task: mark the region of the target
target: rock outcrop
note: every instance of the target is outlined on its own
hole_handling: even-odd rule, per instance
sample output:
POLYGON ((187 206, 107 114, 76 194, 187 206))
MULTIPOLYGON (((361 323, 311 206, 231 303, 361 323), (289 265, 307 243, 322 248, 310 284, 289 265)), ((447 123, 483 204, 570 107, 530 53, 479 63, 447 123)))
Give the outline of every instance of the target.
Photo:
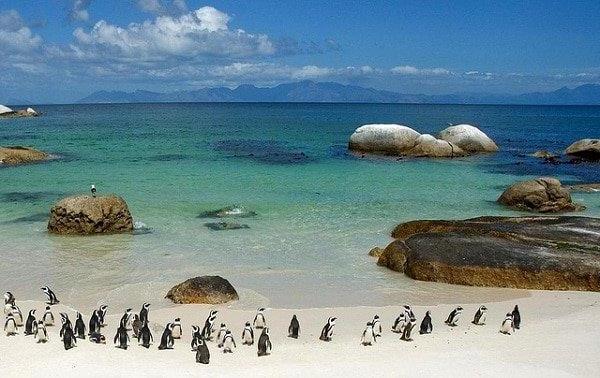
POLYGON ((555 159, 556 157, 555 155, 550 152, 546 150, 539 150, 530 155, 533 157, 543 159, 555 159))
POLYGON ((31 148, 19 146, 9 146, 7 147, 0 147, 0 165, 15 165, 29 163, 46 160, 50 157, 47 153, 37 150, 31 148))
POLYGON ((481 217, 460 221, 428 220, 403 223, 395 228, 391 236, 397 239, 388 245, 378 260, 379 265, 401 272, 414 279, 464 285, 507 287, 528 289, 600 291, 600 219, 581 217, 481 217))
POLYGON ((382 248, 378 247, 374 247, 369 251, 368 255, 372 257, 376 257, 379 258, 382 254, 384 250, 382 248))
POLYGON ((543 177, 538 179, 518 182, 506 189, 498 199, 498 202, 506 206, 521 210, 545 213, 554 212, 564 212, 585 210, 584 206, 573 203, 568 189, 564 188, 559 180, 549 177, 543 177))
POLYGON ((489 153, 498 151, 498 148, 494 141, 489 138, 486 134, 474 126, 466 124, 460 124, 458 125, 451 126, 439 132, 439 138, 455 145, 459 147, 466 152, 471 154, 476 153, 489 153))
POLYGON ((396 124, 369 124, 357 128, 350 138, 349 145, 349 150, 359 152, 398 156, 406 154, 406 152, 413 148, 417 139, 421 134, 409 127, 396 124))
POLYGON ((74 196, 65 198, 56 203, 51 210, 50 217, 48 224, 48 231, 55 234, 70 235, 109 234, 116 233, 128 233, 133 231, 133 220, 126 203, 122 198, 114 195, 92 197, 92 196, 83 195, 81 196, 74 196))
POLYGON ((594 161, 600 161, 600 139, 582 139, 570 145, 565 151, 567 155, 571 156, 585 160, 594 161))
POLYGON ((26 109, 16 110, 14 110, 3 105, 0 105, 0 117, 8 118, 29 117, 36 117, 40 114, 34 110, 34 109, 30 107, 26 109))
POLYGON ((225 279, 219 276, 201 276, 186 280, 186 281, 171 288, 165 297, 176 303, 181 304, 190 304, 194 303, 201 304, 221 304, 240 299, 234 287, 225 279))

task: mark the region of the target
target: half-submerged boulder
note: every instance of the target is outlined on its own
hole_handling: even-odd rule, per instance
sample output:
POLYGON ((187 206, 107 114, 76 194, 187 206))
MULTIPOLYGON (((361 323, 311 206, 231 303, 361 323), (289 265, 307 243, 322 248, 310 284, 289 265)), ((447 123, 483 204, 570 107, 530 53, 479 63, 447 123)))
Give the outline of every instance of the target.
POLYGON ((40 114, 34 110, 34 109, 30 107, 26 109, 14 110, 10 108, 3 105, 0 105, 0 117, 8 118, 29 117, 36 117, 40 114))
POLYGON ((518 182, 512 185, 504 191, 498 199, 498 202, 506 206, 521 210, 539 212, 543 213, 558 212, 580 211, 586 208, 581 205, 572 202, 569 190, 563 186, 559 180, 549 177, 543 177, 537 179, 518 182))
POLYGON ((600 219, 581 217, 481 217, 462 221, 428 220, 407 222, 396 227, 391 236, 397 239, 388 245, 378 260, 379 265, 401 272, 416 280, 475 286, 488 286, 532 289, 600 291, 600 219))
POLYGON ((461 148, 450 142, 435 138, 435 137, 429 134, 422 134, 416 139, 414 147, 407 152, 407 155, 418 157, 446 157, 450 158, 463 156, 467 155, 461 148))
POLYGON ((120 233, 129 233, 133 231, 133 220, 127 205, 125 201, 120 197, 113 195, 100 196, 94 197, 85 195, 64 198, 54 205, 51 210, 50 217, 48 224, 48 231, 55 234, 70 235, 109 234, 120 233))
POLYGON ((50 157, 48 153, 31 148, 19 146, 8 146, 6 147, 0 147, 0 165, 14 165, 23 164, 41 161, 46 160, 50 157))
POLYGON ((357 128, 351 136, 349 143, 349 150, 358 152, 397 156, 404 155, 413 148, 417 139, 421 134, 409 127, 396 124, 368 124, 357 128))
POLYGON ((256 211, 252 211, 240 206, 228 206, 220 209, 204 211, 197 218, 228 218, 226 217, 235 218, 242 218, 253 217, 257 215, 256 211))
POLYGON ((194 303, 201 304, 221 304, 240 299, 234 287, 225 279, 219 276, 201 276, 189 279, 184 282, 177 285, 170 289, 165 298, 179 304, 190 304, 194 303))
POLYGON ((476 153, 489 153, 498 151, 498 148, 494 141, 491 139, 484 133, 476 127, 468 124, 461 124, 457 125, 451 126, 439 132, 439 138, 451 143, 465 151, 471 154, 476 153))
POLYGON ((582 139, 572 144, 566 149, 565 153, 568 155, 585 160, 594 161, 600 161, 600 139, 582 139))
POLYGON ((245 224, 241 224, 233 222, 208 222, 210 223, 205 223, 204 226, 214 231, 234 230, 245 229, 249 229, 250 227, 249 226, 245 224))

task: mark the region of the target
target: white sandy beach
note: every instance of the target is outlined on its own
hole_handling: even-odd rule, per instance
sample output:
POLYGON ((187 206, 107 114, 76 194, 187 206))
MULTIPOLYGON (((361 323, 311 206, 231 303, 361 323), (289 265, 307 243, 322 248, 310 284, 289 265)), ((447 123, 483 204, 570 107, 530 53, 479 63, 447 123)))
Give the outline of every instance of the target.
MULTIPOLYGON (((270 356, 257 358, 256 345, 250 347, 241 345, 240 335, 245 321, 254 319, 254 311, 233 310, 221 305, 217 323, 225 322, 235 335, 238 346, 233 354, 224 355, 214 342, 209 344, 211 359, 209 365, 197 364, 190 348, 191 324, 202 325, 211 307, 202 305, 185 305, 149 311, 155 342, 150 349, 143 348, 134 341, 127 351, 113 347, 112 340, 122 309, 109 308, 108 325, 103 332, 107 337, 107 345, 99 345, 80 339, 76 348, 65 351, 58 336, 59 326, 49 327, 50 342, 36 345, 31 335, 26 337, 21 333, 13 337, 0 336, 0 366, 4 377, 47 374, 66 376, 120 376, 131 375, 162 376, 170 375, 183 376, 205 374, 224 376, 320 376, 362 375, 397 376, 412 374, 431 376, 596 376, 600 370, 600 331, 597 326, 600 315, 600 294, 585 292, 552 292, 532 291, 530 297, 507 302, 485 303, 490 310, 486 326, 476 326, 470 323, 478 305, 465 305, 464 317, 454 329, 442 323, 454 306, 413 306, 419 323, 427 309, 432 312, 434 331, 429 336, 415 333, 413 342, 404 342, 389 330, 401 306, 303 309, 299 310, 269 309, 266 314, 274 349, 270 356), (183 339, 176 341, 174 350, 161 351, 157 349, 163 325, 176 317, 181 317, 184 329, 183 339), (384 325, 384 334, 373 347, 364 347, 359 343, 364 324, 378 313, 384 325), (519 304, 523 320, 521 329, 511 336, 498 333, 503 317, 515 304, 519 304), (318 335, 328 316, 338 316, 333 342, 318 341, 318 335), (298 340, 287 338, 287 327, 292 314, 297 314, 301 325, 301 334, 298 340)), ((44 303, 31 301, 16 301, 25 315, 31 307, 43 313, 44 303)), ((65 311, 74 319, 74 310, 62 305, 52 307, 54 312, 65 311)), ((86 327, 89 314, 85 311, 86 327)))

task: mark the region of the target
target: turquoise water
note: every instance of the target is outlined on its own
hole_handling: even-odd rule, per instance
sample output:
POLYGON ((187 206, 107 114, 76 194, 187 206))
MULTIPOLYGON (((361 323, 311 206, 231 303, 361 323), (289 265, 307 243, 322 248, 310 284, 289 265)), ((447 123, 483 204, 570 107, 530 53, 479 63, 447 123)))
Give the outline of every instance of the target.
MULTIPOLYGON (((41 298, 40 285, 51 285, 64 302, 84 305, 108 300, 117 305, 147 301, 165 306, 164 296, 169 287, 195 275, 219 274, 229 279, 243 296, 239 306, 299 307, 411 303, 480 300, 524 293, 510 290, 473 288, 417 282, 378 266, 367 253, 371 247, 389 243, 389 230, 402 221, 429 218, 465 218, 483 215, 517 215, 494 202, 505 187, 516 180, 541 175, 556 175, 564 181, 600 181, 600 165, 594 164, 549 166, 525 155, 541 148, 560 151, 577 139, 600 136, 600 107, 483 106, 348 104, 138 104, 41 106, 42 118, 0 120, 0 145, 30 145, 59 156, 49 163, 0 169, 0 287, 24 298, 41 298), (451 160, 362 160, 346 154, 346 141, 355 128, 366 123, 402 123, 424 132, 436 133, 450 123, 475 123, 499 144, 501 152, 495 155, 451 160), (57 199, 74 193, 86 193, 93 182, 101 193, 117 193, 125 198, 135 219, 153 230, 150 234, 88 237, 58 237, 46 233, 46 214, 57 199), (197 218, 202 211, 238 204, 258 212, 258 217, 236 220, 250 229, 214 232, 203 225, 211 220, 197 218)), ((600 217, 600 194, 574 194, 575 199, 589 207, 582 215, 600 217)))

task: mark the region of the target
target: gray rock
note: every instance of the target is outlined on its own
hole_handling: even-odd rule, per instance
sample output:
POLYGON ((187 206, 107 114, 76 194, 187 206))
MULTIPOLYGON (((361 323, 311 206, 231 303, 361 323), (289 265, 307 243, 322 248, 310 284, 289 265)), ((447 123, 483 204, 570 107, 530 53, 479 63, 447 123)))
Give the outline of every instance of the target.
POLYGON ((565 154, 576 157, 582 159, 592 161, 596 161, 600 160, 600 139, 582 139, 572 144, 566 149, 565 154))
POLYGON ((540 212, 544 213, 578 211, 585 209, 584 206, 573 203, 568 189, 562 187, 561 182, 555 178, 543 177, 538 179, 518 182, 506 189, 498 199, 498 202, 504 205, 521 210, 540 212))
POLYGON ((212 230, 216 231, 229 230, 248 229, 251 227, 247 226, 249 225, 230 222, 216 222, 212 223, 205 223, 204 226, 212 230))

